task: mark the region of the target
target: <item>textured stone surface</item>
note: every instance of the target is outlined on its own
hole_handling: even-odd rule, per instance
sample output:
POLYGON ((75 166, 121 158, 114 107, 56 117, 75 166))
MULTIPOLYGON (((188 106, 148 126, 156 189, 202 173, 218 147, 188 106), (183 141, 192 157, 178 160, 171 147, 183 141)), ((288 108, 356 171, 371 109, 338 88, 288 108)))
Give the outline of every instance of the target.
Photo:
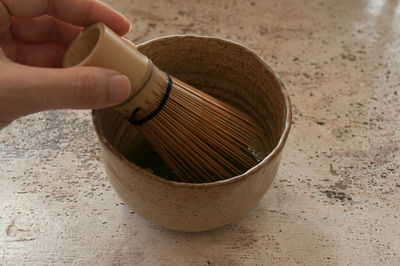
POLYGON ((398 265, 400 261, 400 106, 400 27, 400 5, 398 1, 371 0, 339 1, 238 1, 234 0, 212 1, 177 0, 163 1, 109 1, 108 4, 122 11, 133 23, 133 29, 128 37, 138 43, 162 35, 185 33, 220 36, 244 44, 266 59, 281 76, 290 94, 293 105, 294 123, 277 178, 257 208, 238 221, 219 230, 196 234, 170 232, 150 224, 124 206, 111 188, 99 158, 99 147, 94 135, 88 111, 58 111, 44 112, 20 119, 0 132, 0 264, 9 265, 78 264, 185 265, 264 265, 269 264, 294 265, 398 265))

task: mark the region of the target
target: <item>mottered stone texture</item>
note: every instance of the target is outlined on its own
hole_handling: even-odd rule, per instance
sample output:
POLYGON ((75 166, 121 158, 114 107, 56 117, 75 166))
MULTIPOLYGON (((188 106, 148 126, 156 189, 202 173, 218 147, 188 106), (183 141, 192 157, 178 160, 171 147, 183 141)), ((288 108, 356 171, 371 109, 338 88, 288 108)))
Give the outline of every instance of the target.
POLYGON ((181 233, 164 230, 143 220, 123 204, 110 185, 99 157, 99 149, 92 125, 89 111, 48 111, 21 118, 0 132, 0 265, 211 265, 399 265, 400 258, 400 2, 392 0, 319 1, 315 0, 251 1, 224 0, 220 1, 178 0, 159 1, 133 0, 107 0, 106 3, 119 10, 133 22, 133 28, 127 37, 137 43, 160 36, 174 34, 193 34, 217 36, 238 42, 250 48, 263 58, 279 73, 289 92, 293 106, 293 125, 277 177, 266 195, 254 210, 230 225, 214 231, 202 233, 181 233))

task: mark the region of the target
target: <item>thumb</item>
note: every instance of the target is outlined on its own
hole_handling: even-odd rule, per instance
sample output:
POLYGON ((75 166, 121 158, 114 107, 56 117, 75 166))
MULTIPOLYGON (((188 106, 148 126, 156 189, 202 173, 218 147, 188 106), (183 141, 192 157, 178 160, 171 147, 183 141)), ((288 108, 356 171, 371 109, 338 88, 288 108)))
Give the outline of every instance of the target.
MULTIPOLYGON (((78 67, 62 69, 38 68, 15 64, 7 68, 8 78, 2 79, 7 73, 0 73, 0 81, 4 85, 2 89, 7 88, 10 95, 9 101, 10 109, 23 107, 22 114, 17 115, 19 116, 44 110, 69 108, 78 109, 95 109, 113 106, 122 103, 130 95, 130 82, 128 78, 115 71, 101 68, 91 67, 78 67)), ((0 90, 0 102, 3 102, 2 96, 0 90)))

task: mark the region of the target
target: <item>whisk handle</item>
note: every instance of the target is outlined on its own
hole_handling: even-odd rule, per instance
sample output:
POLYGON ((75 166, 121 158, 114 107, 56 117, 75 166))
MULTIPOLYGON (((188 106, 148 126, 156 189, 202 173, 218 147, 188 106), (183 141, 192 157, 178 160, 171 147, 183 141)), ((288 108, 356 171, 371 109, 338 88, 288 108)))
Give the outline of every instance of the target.
MULTIPOLYGON (((101 22, 97 22, 83 30, 71 44, 65 54, 63 61, 63 67, 82 66, 94 66, 107 68, 115 70, 127 76, 130 80, 132 89, 131 93, 126 102, 130 102, 133 98, 137 96, 154 72, 154 67, 150 60, 127 41, 122 38, 101 22)), ((130 117, 133 106, 124 106, 125 103, 117 107, 118 111, 127 117, 130 117)))

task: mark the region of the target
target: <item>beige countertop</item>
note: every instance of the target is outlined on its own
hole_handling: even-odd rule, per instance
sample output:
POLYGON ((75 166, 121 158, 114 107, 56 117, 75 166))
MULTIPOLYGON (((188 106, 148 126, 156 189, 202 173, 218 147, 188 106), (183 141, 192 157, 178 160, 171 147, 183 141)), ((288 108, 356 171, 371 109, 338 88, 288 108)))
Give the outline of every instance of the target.
POLYGON ((58 264, 97 265, 295 265, 400 265, 400 2, 392 0, 316 1, 311 0, 297 1, 245 1, 227 0, 219 1, 177 0, 163 1, 129 0, 108 0, 104 1, 122 12, 133 22, 133 28, 128 37, 138 43, 163 35, 178 34, 194 34, 218 36, 238 42, 250 48, 266 60, 281 76, 291 96, 294 122, 278 174, 270 189, 257 207, 239 220, 218 230, 202 233, 182 233, 165 230, 151 224, 139 217, 122 203, 110 185, 99 157, 99 147, 93 130, 89 111, 48 111, 22 118, 0 132, 0 265, 37 265, 58 264))

